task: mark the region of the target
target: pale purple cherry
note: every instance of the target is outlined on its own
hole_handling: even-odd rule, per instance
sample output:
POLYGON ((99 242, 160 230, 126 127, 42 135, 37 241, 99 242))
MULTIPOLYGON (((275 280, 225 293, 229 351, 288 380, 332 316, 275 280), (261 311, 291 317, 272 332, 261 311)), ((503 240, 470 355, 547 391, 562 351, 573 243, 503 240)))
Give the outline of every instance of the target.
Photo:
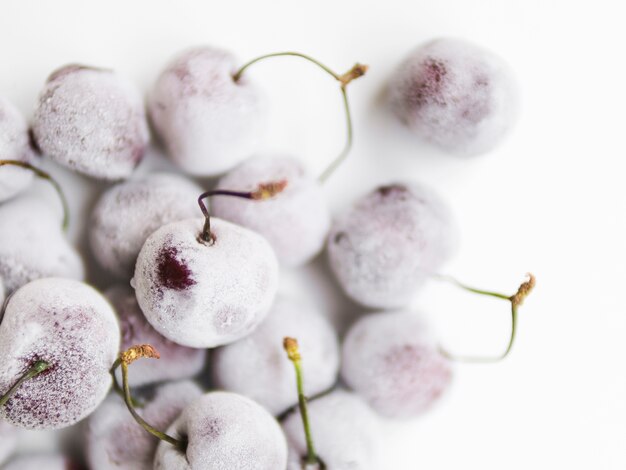
POLYGON ((264 133, 267 116, 267 108, 264 96, 247 76, 237 80, 232 79, 238 68, 238 61, 230 52, 210 47, 199 47, 182 52, 161 73, 149 98, 148 107, 151 120, 171 159, 187 173, 200 176, 211 176, 225 172, 256 151, 264 133))
POLYGON ((263 237, 247 229, 216 218, 212 219, 209 231, 206 226, 208 219, 197 218, 171 223, 159 229, 147 239, 139 254, 132 283, 141 309, 149 322, 158 332, 170 340, 182 345, 199 348, 209 348, 231 343, 251 333, 263 320, 271 307, 277 288, 278 278, 278 263, 271 247, 263 237))
POLYGON ((160 334, 149 324, 138 305, 134 291, 128 286, 118 285, 107 290, 105 294, 117 313, 121 328, 121 349, 125 350, 133 345, 148 343, 156 347, 164 355, 160 361, 142 361, 134 366, 133 374, 129 381, 130 385, 134 387, 165 381, 187 379, 196 376, 204 367, 207 355, 207 350, 190 348, 177 344, 167 339, 160 334))
POLYGON ((417 290, 430 276, 438 271, 453 252, 457 236, 456 228, 446 204, 432 191, 416 183, 395 183, 379 187, 358 199, 353 206, 334 221, 328 239, 328 254, 330 265, 341 287, 353 300, 367 307, 380 308, 395 308, 407 305, 414 297, 417 290))
MULTIPOLYGON (((115 394, 111 394, 89 418, 86 435, 87 459, 91 470, 152 470, 154 457, 159 440, 148 433, 137 424, 128 410, 122 398, 115 394)), ((158 428, 165 429, 175 420, 189 403, 202 395, 202 390, 192 381, 181 381, 160 385, 150 394, 150 398, 142 400, 143 406, 136 410, 142 417, 158 428)), ((161 362, 168 359, 164 357, 160 360, 161 366, 168 367, 161 362)), ((141 364, 136 364, 133 371, 140 368, 141 364)), ((137 380, 130 376, 130 383, 137 380)), ((155 361, 141 361, 146 362, 160 363, 155 361)))
POLYGON ((242 191, 251 191, 264 181, 277 180, 286 181, 286 188, 273 198, 260 204, 256 201, 238 198, 215 197, 211 203, 211 207, 215 216, 246 227, 259 233, 266 238, 274 250, 280 263, 287 266, 299 266, 309 261, 322 250, 330 225, 330 215, 320 182, 306 171, 302 164, 292 157, 255 157, 245 161, 233 169, 219 180, 216 189, 236 188, 242 191))
POLYGON ((339 354, 336 334, 329 322, 319 312, 300 301, 290 298, 278 297, 264 322, 251 334, 236 342, 218 349, 212 352, 211 368, 213 383, 216 387, 241 394, 252 398, 275 415, 279 415, 297 403, 297 395, 296 384, 293 377, 293 366, 285 356, 282 347, 282 339, 287 336, 297 337, 300 342, 300 347, 306 358, 307 373, 307 393, 312 396, 330 389, 336 383, 339 364, 339 354))
POLYGON ((517 86, 509 66, 499 57, 490 51, 466 41, 449 38, 441 38, 425 43, 410 54, 394 75, 389 87, 392 106, 396 114, 417 136, 449 152, 464 155, 476 155, 485 153, 496 147, 514 124, 517 118, 519 103, 517 86))
POLYGON ((202 191, 194 182, 180 176, 162 173, 154 173, 138 179, 121 183, 110 188, 102 195, 93 210, 89 226, 89 237, 91 250, 100 265, 116 276, 127 280, 131 278, 137 257, 144 242, 154 231, 166 224, 195 216, 197 212, 196 197, 202 191))
POLYGON ((0 327, 0 355, 3 359, 0 368, 0 418, 14 425, 31 429, 55 429, 69 426, 88 416, 102 402, 111 386, 110 368, 116 358, 120 342, 119 324, 109 303, 95 289, 78 281, 56 278, 47 278, 31 282, 14 293, 8 301, 0 327))
POLYGON ((8 294, 29 282, 43 277, 64 277, 79 280, 83 279, 84 273, 83 261, 78 253, 69 243, 62 231, 60 218, 39 198, 26 194, 0 205, 0 274, 8 294))
POLYGON ((78 468, 70 458, 58 453, 50 453, 48 454, 44 454, 24 455, 16 457, 4 466, 2 470, 70 470, 74 468, 78 468))
POLYGON ((405 311, 396 311, 368 315, 358 320, 349 330, 343 343, 341 375, 346 384, 356 393, 363 397, 374 410, 385 417, 405 420, 419 416, 439 402, 451 385, 452 379, 452 369, 450 361, 441 354, 437 343, 423 318, 417 313, 405 311))
MULTIPOLYGON (((29 143, 28 126, 24 118, 14 105, 4 98, 0 97, 0 159, 19 161, 25 163, 32 163, 33 155, 33 151, 29 143)), ((31 184, 33 177, 33 173, 22 168, 5 166, 0 169, 0 202, 5 201, 13 197, 31 184)))
POLYGON ((78 172, 94 178, 106 180, 117 180, 129 177, 143 157, 149 138, 148 128, 141 94, 131 83, 111 70, 73 64, 59 68, 50 75, 40 95, 33 119, 32 130, 37 145, 43 153, 58 163, 78 172))
MULTIPOLYGON (((378 418, 368 405, 358 395, 342 390, 336 390, 306 403, 312 432, 312 439, 315 444, 316 454, 326 470, 378 470, 383 467, 380 457, 382 436, 378 418)), ((297 409, 283 420, 282 425, 289 445, 288 470, 302 470, 307 454, 307 445, 302 423, 301 411, 297 409)), ((315 464, 306 468, 319 469, 315 464)))
POLYGON ((14 452, 17 447, 18 443, 18 437, 19 429, 0 419, 0 465, 8 459, 14 452))

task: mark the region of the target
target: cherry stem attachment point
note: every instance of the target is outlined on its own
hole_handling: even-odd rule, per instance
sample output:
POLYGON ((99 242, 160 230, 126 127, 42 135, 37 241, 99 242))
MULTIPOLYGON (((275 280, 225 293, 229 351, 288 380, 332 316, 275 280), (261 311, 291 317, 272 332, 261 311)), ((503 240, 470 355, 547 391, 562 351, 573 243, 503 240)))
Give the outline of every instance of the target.
POLYGON ((128 368, 131 363, 141 358, 150 358, 159 359, 160 355, 156 349, 150 345, 145 344, 134 346, 121 353, 119 357, 114 363, 111 369, 112 373, 121 365, 124 398, 127 408, 137 423, 143 427, 146 431, 159 439, 169 443, 184 452, 187 445, 186 441, 177 439, 167 434, 156 429, 148 423, 136 412, 128 381, 128 368))
POLYGON ((290 51, 267 54, 256 58, 246 63, 234 74, 233 79, 235 82, 239 81, 243 73, 252 65, 258 62, 269 58, 289 56, 302 58, 316 65, 340 83, 340 87, 345 113, 347 134, 345 146, 339 154, 321 174, 318 179, 323 184, 345 159, 350 152, 353 142, 353 129, 352 118, 346 88, 352 81, 364 75, 368 69, 367 65, 356 63, 350 70, 343 74, 339 74, 317 60, 305 54, 290 51))
POLYGON ((21 376, 18 380, 5 394, 0 397, 0 407, 4 406, 8 401, 24 382, 33 378, 37 376, 49 368, 51 366, 46 361, 38 360, 21 376))
POLYGON ((198 199, 198 203, 205 218, 204 226, 200 236, 201 240, 212 245, 214 241, 214 237, 211 232, 210 215, 209 211, 203 200, 214 196, 229 196, 252 200, 261 201, 269 199, 275 196, 281 192, 287 187, 287 180, 281 180, 272 182, 259 184, 255 190, 247 192, 227 190, 213 190, 202 193, 198 199))
POLYGON ((61 187, 55 179, 50 174, 28 163, 18 160, 0 160, 0 166, 10 165, 20 167, 31 171, 38 177, 48 181, 53 186, 59 197, 62 205, 63 215, 62 227, 65 232, 69 226, 69 208, 67 200, 61 187))
POLYGON ((287 354, 289 360, 293 363, 296 375, 299 408, 304 429, 307 449, 307 455, 304 462, 304 468, 308 468, 311 466, 317 466, 323 468, 325 467, 317 457, 313 441, 309 417, 308 414, 307 400, 304 391, 302 365, 302 361, 297 340, 286 336, 283 341, 283 347, 287 354))
POLYGON ((497 356, 490 357, 456 356, 441 347, 440 352, 449 359, 460 362, 497 362, 507 357, 511 351, 516 337, 518 316, 518 308, 533 289, 536 281, 534 275, 528 273, 526 281, 522 283, 515 294, 511 295, 507 295, 495 292, 474 288, 464 284, 452 277, 440 275, 436 276, 439 279, 453 284, 465 290, 476 294, 498 298, 510 302, 511 306, 511 332, 508 344, 504 352, 497 356))

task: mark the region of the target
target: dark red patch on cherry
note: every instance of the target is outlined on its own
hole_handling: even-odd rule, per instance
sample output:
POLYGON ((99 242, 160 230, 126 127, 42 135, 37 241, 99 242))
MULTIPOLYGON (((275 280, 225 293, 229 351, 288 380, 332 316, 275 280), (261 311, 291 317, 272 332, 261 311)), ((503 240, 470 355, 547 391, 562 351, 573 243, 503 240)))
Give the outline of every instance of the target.
POLYGON ((178 258, 179 251, 176 247, 170 246, 166 246, 159 253, 157 261, 157 274, 160 285, 166 288, 176 290, 185 290, 197 283, 192 277, 191 271, 184 261, 178 258))

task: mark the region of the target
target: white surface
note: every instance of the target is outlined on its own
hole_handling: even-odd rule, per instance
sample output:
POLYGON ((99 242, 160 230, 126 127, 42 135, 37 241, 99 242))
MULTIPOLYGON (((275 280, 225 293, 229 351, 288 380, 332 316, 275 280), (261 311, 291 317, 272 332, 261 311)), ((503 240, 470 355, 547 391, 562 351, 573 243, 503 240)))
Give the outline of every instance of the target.
MULTIPOLYGON (((372 65, 368 76, 350 85, 357 139, 350 160, 326 185, 334 213, 375 184, 412 176, 437 188, 450 201, 462 227, 462 247, 448 271, 478 286, 512 290, 528 269, 537 275, 538 287, 521 312, 519 340, 510 359, 498 365, 459 365, 452 393, 439 408, 416 422, 386 428, 386 469, 409 470, 466 468, 524 470, 531 468, 620 469, 626 467, 626 375, 624 371, 626 319, 622 290, 626 268, 626 236, 623 139, 626 72, 622 51, 626 36, 619 2, 545 1, 361 1, 274 2, 122 1, 101 2, 16 0, 3 2, 0 23, 1 64, 0 91, 29 116, 46 75, 64 62, 83 62, 119 69, 146 91, 173 53, 188 46, 205 43, 229 47, 244 60, 267 52, 291 49, 310 53, 342 72, 358 60, 372 65), (423 41, 444 34, 471 39, 503 55, 517 72, 524 93, 521 120, 510 138, 491 155, 469 160, 448 157, 417 143, 382 107, 380 97, 385 82, 408 50, 423 41)), ((334 82, 310 65, 291 58, 255 65, 254 75, 270 96, 273 109, 267 151, 295 152, 319 172, 342 144, 344 134, 339 95, 334 82)), ((445 286, 433 285, 423 292, 416 304, 434 318, 447 343, 462 352, 496 350, 504 344, 508 322, 506 304, 472 297, 445 286)), ((283 290, 300 291, 335 315, 356 310, 339 295, 322 261, 283 276, 283 290)), ((87 180, 47 164, 71 186, 73 217, 72 235, 78 236, 81 217, 94 201, 87 180)), ((167 166, 163 161, 150 157, 142 169, 167 166)))

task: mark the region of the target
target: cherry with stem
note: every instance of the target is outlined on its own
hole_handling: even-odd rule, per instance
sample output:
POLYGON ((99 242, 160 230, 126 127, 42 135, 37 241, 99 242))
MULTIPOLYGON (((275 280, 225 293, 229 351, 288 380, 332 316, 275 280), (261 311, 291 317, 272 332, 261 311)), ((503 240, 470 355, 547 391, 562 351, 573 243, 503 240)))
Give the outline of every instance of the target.
POLYGON ((290 56, 293 57, 299 57, 316 65, 339 82, 345 112, 346 124, 346 141, 342 150, 339 154, 321 174, 319 177, 319 182, 325 182, 328 178, 340 165, 345 160, 351 149, 353 142, 353 129, 352 118, 346 89, 349 83, 365 74, 369 66, 357 63, 345 73, 339 74, 317 60, 307 55, 297 52, 288 51, 268 54, 258 57, 244 64, 232 77, 235 82, 239 81, 244 72, 251 66, 256 63, 269 58, 290 56))
POLYGON ((59 196, 63 210, 63 216, 62 227, 66 231, 69 226, 69 206, 65 195, 59 183, 48 173, 28 163, 18 160, 0 160, 0 166, 15 166, 23 168, 33 172, 36 176, 49 182, 53 187, 59 196))
POLYGON ((181 452, 185 452, 188 443, 184 440, 177 439, 157 429, 148 423, 139 415, 135 409, 134 401, 131 395, 128 379, 128 368, 131 363, 141 358, 148 358, 159 359, 160 355, 154 347, 147 344, 133 346, 121 353, 110 370, 113 374, 117 368, 121 366, 122 376, 122 384, 125 403, 129 411, 137 423, 143 427, 146 431, 159 439, 164 441, 178 448, 181 452))
POLYGON ((48 362, 41 360, 37 360, 18 380, 5 394, 0 397, 0 407, 4 406, 8 401, 20 387, 23 383, 37 376, 46 370, 49 369, 50 365, 48 362))
POLYGON ((496 362, 502 360, 508 356, 512 349, 516 336, 518 316, 518 309, 522 304, 525 299, 533 289, 536 281, 534 275, 527 273, 527 280, 520 285, 516 293, 512 295, 508 295, 481 289, 474 288, 467 285, 450 276, 444 275, 437 275, 436 278, 453 284, 460 288, 469 292, 490 297, 501 299, 509 302, 511 306, 511 332, 508 344, 504 352, 497 356, 491 357, 457 356, 448 352, 447 350, 440 348, 441 353, 449 359, 460 362, 496 362))
POLYGON ((214 244, 215 238, 211 231, 210 214, 207 207, 204 202, 204 199, 216 196, 228 196, 260 201, 269 199, 275 196, 284 190, 287 185, 287 180, 281 180, 272 182, 259 184, 255 190, 246 192, 242 191, 222 190, 213 190, 202 193, 198 198, 198 203, 205 218, 204 226, 199 238, 204 242, 210 245, 214 244))
POLYGON ((283 341, 283 346, 290 361, 293 363, 296 376, 298 399, 298 404, 304 429, 307 450, 307 454, 303 463, 303 469, 309 469, 322 470, 326 467, 316 454, 313 440, 308 412, 307 402, 308 400, 304 392, 302 364, 302 360, 297 340, 293 338, 287 337, 283 341))

